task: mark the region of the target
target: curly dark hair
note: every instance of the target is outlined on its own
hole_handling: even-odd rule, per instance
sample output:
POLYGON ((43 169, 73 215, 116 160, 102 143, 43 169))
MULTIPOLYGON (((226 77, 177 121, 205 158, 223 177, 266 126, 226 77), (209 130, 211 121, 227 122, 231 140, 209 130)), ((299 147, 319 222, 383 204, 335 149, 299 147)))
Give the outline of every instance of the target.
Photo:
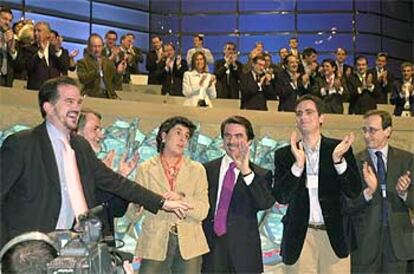
POLYGON ((156 137, 157 147, 157 151, 162 154, 165 145, 166 144, 162 142, 162 133, 164 133, 168 134, 168 133, 171 129, 177 125, 181 125, 189 129, 190 137, 191 138, 192 137, 194 133, 196 128, 195 124, 185 117, 179 116, 176 116, 169 118, 166 120, 160 125, 158 133, 156 137))

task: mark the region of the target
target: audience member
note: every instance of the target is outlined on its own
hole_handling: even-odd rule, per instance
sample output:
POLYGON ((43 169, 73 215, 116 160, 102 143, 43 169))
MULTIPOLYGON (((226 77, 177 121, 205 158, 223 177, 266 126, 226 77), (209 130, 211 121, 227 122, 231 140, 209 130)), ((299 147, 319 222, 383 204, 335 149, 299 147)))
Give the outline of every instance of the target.
POLYGON ((401 68, 402 80, 395 80, 393 84, 391 99, 390 98, 391 104, 395 105, 394 114, 397 116, 414 117, 414 68, 412 63, 408 62, 401 63, 401 68))
POLYGON ((289 40, 289 53, 296 57, 298 60, 299 63, 301 60, 301 54, 299 50, 299 41, 297 37, 291 37, 289 40))
POLYGON ((384 52, 379 52, 376 57, 376 66, 370 69, 369 71, 373 76, 373 81, 376 89, 378 89, 378 95, 376 98, 376 104, 388 104, 389 102, 388 97, 390 96, 392 89, 392 84, 394 80, 393 74, 389 71, 387 67, 388 59, 388 54, 384 52))
POLYGON ((165 62, 165 54, 163 48, 163 42, 160 36, 152 36, 151 41, 153 49, 147 53, 146 62, 146 68, 148 71, 148 84, 158 85, 162 84, 162 82, 160 78, 159 72, 162 71, 162 66, 160 70, 160 65, 164 60, 165 62))
MULTIPOLYGON (((191 64, 192 66, 192 56, 197 52, 201 51, 204 55, 206 60, 206 64, 213 64, 214 60, 213 56, 208 48, 204 48, 203 46, 204 40, 204 35, 202 34, 197 34, 193 36, 193 42, 194 48, 192 48, 187 51, 187 55, 186 58, 187 64, 191 64)), ((191 67, 189 67, 193 70, 195 68, 191 67)))
POLYGON ((17 65, 18 57, 19 53, 16 47, 16 40, 12 29, 11 24, 13 17, 11 9, 5 7, 1 7, 0 10, 0 86, 12 87, 14 78, 14 69, 17 65))
MULTIPOLYGON (((120 51, 118 55, 118 63, 115 64, 118 65, 123 62, 125 62, 126 66, 122 76, 122 83, 130 83, 131 80, 130 75, 139 73, 139 68, 138 63, 143 63, 143 57, 140 49, 134 46, 134 41, 135 37, 132 33, 128 33, 120 37, 121 38, 120 51)), ((117 88, 118 90, 122 90, 122 85, 118 83, 117 88)))
POLYGON ((183 96, 183 81, 184 73, 188 70, 188 66, 186 60, 184 60, 180 54, 176 54, 175 46, 171 43, 169 43, 164 46, 164 52, 165 58, 163 58, 159 66, 161 78, 162 87, 161 92, 164 95, 183 96))
POLYGON ((347 57, 347 51, 343 48, 337 48, 335 52, 335 62, 337 66, 337 75, 340 79, 341 78, 349 79, 353 72, 353 67, 345 63, 345 61, 347 57))
POLYGON ((105 35, 105 44, 103 48, 102 56, 106 57, 110 60, 114 62, 118 62, 118 55, 120 51, 120 49, 117 45, 118 34, 114 31, 113 30, 109 30, 105 35))

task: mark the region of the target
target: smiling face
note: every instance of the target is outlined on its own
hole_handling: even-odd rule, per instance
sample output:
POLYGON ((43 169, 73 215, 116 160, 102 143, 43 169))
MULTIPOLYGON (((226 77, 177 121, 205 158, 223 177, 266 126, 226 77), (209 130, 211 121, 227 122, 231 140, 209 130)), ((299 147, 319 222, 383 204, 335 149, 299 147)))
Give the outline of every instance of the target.
POLYGON ((182 156, 190 138, 190 129, 180 124, 177 124, 172 128, 167 132, 169 133, 163 132, 162 135, 162 139, 165 145, 164 146, 162 153, 164 155, 177 157, 182 156))
POLYGON ((90 144, 95 152, 99 152, 101 149, 101 142, 104 136, 102 130, 101 123, 101 119, 93 113, 86 113, 85 116, 85 124, 83 128, 78 131, 78 133, 86 139, 90 144))
POLYGON ((240 144, 243 142, 249 145, 250 143, 248 139, 246 128, 242 125, 234 123, 230 123, 226 125, 225 124, 223 135, 223 144, 227 155, 234 159, 238 158, 240 154, 240 144))
POLYGON ((367 148, 372 149, 382 149, 386 145, 391 134, 391 126, 384 129, 382 127, 382 119, 380 115, 372 115, 364 119, 364 124, 362 129, 363 133, 364 140, 367 148))
POLYGON ((311 100, 304 100, 298 104, 295 111, 296 117, 296 123, 297 127, 303 136, 312 134, 316 134, 320 132, 320 127, 324 120, 324 116, 318 114, 317 108, 315 103, 311 100))
POLYGON ((83 99, 80 94, 79 88, 75 86, 63 84, 58 87, 58 92, 59 94, 58 99, 54 102, 46 102, 42 105, 46 113, 46 119, 51 123, 63 133, 68 134, 76 129, 79 116, 83 99))

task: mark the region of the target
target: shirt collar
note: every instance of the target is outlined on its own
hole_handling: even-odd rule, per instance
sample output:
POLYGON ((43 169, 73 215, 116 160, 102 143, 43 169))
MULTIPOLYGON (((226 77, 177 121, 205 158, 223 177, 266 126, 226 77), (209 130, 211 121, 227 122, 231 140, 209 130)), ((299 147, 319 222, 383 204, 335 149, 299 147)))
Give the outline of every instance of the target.
POLYGON ((63 133, 56 127, 50 122, 48 121, 46 121, 46 128, 50 138, 53 142, 57 140, 63 140, 65 139, 69 141, 69 136, 63 133))
POLYGON ((373 157, 378 157, 374 154, 376 153, 374 152, 381 151, 383 156, 384 157, 386 161, 388 157, 389 146, 388 143, 381 149, 368 149, 369 154, 371 158, 372 159, 376 159, 373 157))

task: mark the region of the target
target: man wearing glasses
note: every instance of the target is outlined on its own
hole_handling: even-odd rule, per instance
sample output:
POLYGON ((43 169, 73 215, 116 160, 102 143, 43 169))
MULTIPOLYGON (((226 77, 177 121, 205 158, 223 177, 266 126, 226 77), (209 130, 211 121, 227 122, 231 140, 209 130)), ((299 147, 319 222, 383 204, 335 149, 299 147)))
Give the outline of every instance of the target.
POLYGON ((388 142, 392 132, 392 118, 388 112, 380 110, 371 110, 364 115, 363 135, 366 145, 366 149, 358 154, 357 158, 363 169, 369 168, 375 172, 375 180, 367 180, 366 175, 362 194, 352 201, 351 205, 356 233, 357 248, 351 255, 352 273, 407 273, 407 262, 414 259, 414 225, 410 219, 410 213, 414 208, 414 189, 412 185, 412 175, 414 171, 414 154, 391 146, 388 142))

